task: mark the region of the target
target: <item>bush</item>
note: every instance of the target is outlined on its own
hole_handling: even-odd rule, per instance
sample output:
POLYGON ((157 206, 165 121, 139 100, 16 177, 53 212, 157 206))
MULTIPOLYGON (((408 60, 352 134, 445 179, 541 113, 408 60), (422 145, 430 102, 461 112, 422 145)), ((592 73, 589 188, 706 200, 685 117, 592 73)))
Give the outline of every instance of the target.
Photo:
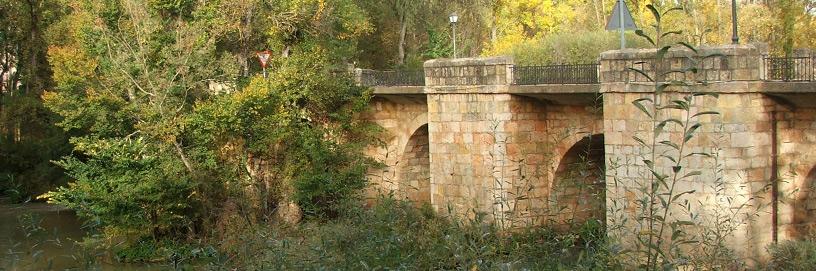
MULTIPOLYGON (((365 172, 374 161, 363 154, 363 149, 376 138, 377 125, 359 118, 360 113, 367 109, 369 90, 355 85, 350 78, 334 76, 328 72, 327 60, 317 52, 311 54, 296 55, 276 63, 277 69, 270 71, 269 78, 256 77, 251 79, 247 86, 235 93, 200 103, 187 120, 191 138, 186 142, 194 142, 202 151, 203 160, 214 162, 200 163, 212 171, 234 171, 221 178, 226 184, 233 179, 246 180, 250 186, 261 187, 259 194, 245 189, 248 198, 261 198, 264 204, 273 207, 295 201, 308 217, 334 218, 346 201, 354 201, 366 184, 365 172), (248 167, 255 172, 246 172, 248 167)), ((269 216, 264 213, 257 217, 269 216)))
POLYGON ((53 126, 55 115, 47 111, 38 97, 31 95, 3 97, 0 106, 0 147, 0 197, 7 197, 13 202, 21 202, 29 200, 35 196, 67 182, 60 168, 50 162, 70 152, 66 135, 59 129, 53 126))
MULTIPOLYGON (((561 33, 550 35, 541 39, 529 39, 518 41, 511 41, 499 42, 493 49, 486 52, 487 55, 509 55, 513 57, 516 65, 538 65, 561 64, 578 64, 597 63, 599 54, 605 51, 620 49, 619 32, 601 31, 595 31, 578 34, 572 33, 561 33)), ((644 48, 647 44, 633 33, 626 32, 627 48, 644 48)))
POLYGON ((521 270, 613 270, 619 267, 606 249, 605 234, 599 234, 597 225, 588 225, 578 232, 560 233, 545 227, 529 228, 510 233, 500 231, 477 215, 475 219, 463 221, 436 215, 426 207, 417 208, 413 203, 384 198, 379 200, 371 209, 351 208, 341 214, 339 219, 326 222, 309 222, 289 228, 261 229, 250 231, 226 251, 243 268, 287 270, 521 270))
POLYGON ((173 234, 185 233, 194 217, 193 207, 196 203, 193 197, 193 183, 187 175, 182 164, 174 157, 167 155, 171 150, 158 148, 154 145, 147 145, 139 139, 116 139, 87 141, 76 137, 72 142, 90 158, 85 161, 71 156, 57 163, 75 180, 67 186, 41 196, 53 203, 63 205, 75 211, 83 219, 94 222, 108 233, 119 233, 122 237, 137 238, 149 236, 155 239, 173 234))
POLYGON ((792 271, 799 270, 816 270, 816 243, 812 240, 806 240, 802 241, 786 241, 769 247, 771 258, 767 268, 769 270, 788 270, 792 271))

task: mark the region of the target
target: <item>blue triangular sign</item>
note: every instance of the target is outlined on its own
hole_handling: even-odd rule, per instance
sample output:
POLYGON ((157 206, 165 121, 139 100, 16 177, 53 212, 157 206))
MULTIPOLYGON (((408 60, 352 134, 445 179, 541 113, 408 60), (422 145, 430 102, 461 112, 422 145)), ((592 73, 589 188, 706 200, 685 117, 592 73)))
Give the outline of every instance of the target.
POLYGON ((617 1, 613 9, 613 11, 607 23, 606 30, 620 30, 620 24, 621 8, 623 8, 624 29, 629 30, 635 30, 638 28, 635 24, 632 16, 629 10, 624 1, 617 1), (623 7, 620 5, 623 4, 623 7))

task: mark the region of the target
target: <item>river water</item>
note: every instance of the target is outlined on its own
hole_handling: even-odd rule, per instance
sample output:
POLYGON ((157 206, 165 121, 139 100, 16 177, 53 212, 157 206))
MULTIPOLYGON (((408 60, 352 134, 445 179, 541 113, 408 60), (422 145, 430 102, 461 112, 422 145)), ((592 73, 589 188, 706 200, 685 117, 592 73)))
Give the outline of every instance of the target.
POLYGON ((120 264, 100 263, 100 257, 91 255, 79 247, 76 242, 81 240, 87 234, 81 223, 75 216, 74 212, 59 206, 42 203, 34 203, 12 204, 0 203, 0 270, 63 270, 67 269, 80 270, 92 269, 97 270, 119 270, 132 271, 155 270, 167 270, 167 267, 127 264, 120 264), (92 264, 83 264, 87 262, 92 264))

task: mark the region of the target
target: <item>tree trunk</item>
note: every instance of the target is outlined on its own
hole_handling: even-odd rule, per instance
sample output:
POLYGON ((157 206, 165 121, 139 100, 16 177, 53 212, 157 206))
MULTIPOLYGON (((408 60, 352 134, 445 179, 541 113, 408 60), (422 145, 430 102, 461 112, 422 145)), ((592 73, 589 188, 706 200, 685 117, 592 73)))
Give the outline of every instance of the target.
POLYGON ((241 35, 240 39, 241 45, 241 58, 239 61, 242 71, 241 71, 244 77, 249 77, 249 65, 250 61, 248 60, 253 57, 251 48, 249 48, 249 40, 252 34, 252 27, 251 27, 253 15, 253 7, 255 6, 250 6, 246 11, 243 24, 240 29, 241 35))
POLYGON ((595 11, 594 13, 596 22, 600 23, 598 24, 603 24, 604 22, 605 21, 601 20, 602 12, 598 3, 600 1, 596 0, 592 0, 593 8, 595 11))
POLYGON ((26 84, 26 92, 31 94, 32 87, 38 85, 39 81, 38 74, 38 62, 39 48, 36 47, 39 45, 38 39, 39 35, 39 29, 38 25, 39 21, 36 10, 36 3, 32 0, 28 0, 30 25, 29 36, 29 45, 33 47, 29 47, 29 64, 26 84))
POLYGON ((600 2, 601 12, 603 21, 599 22, 601 24, 599 28, 604 29, 607 22, 606 12, 604 0, 599 0, 600 2))
MULTIPOLYGON (((8 53, 9 48, 8 43, 4 40, 3 44, 0 44, 0 98, 0 102, 2 102, 2 95, 6 89, 5 85, 6 81, 6 75, 9 74, 10 76, 10 67, 11 67, 10 63, 9 52, 8 53)), ((4 32, 9 32, 8 27, 4 32)))
POLYGON ((498 25, 497 27, 498 19, 498 14, 500 10, 502 5, 502 1, 498 0, 497 0, 492 3, 491 13, 491 26, 490 33, 491 45, 495 44, 497 40, 498 36, 498 25))
POLYGON ((187 157, 183 150, 181 145, 177 140, 173 140, 173 143, 175 148, 183 163, 187 169, 190 174, 194 174, 194 170, 192 164, 187 157))
POLYGON ((287 58, 289 57, 290 53, 291 46, 290 45, 286 45, 284 49, 282 50, 281 55, 282 57, 287 58))
POLYGON ((400 27, 398 47, 398 65, 402 65, 404 64, 405 56, 405 38, 407 30, 407 24, 406 15, 403 13, 400 17, 400 27))
MULTIPOLYGON (((10 75, 8 85, 6 90, 9 94, 9 96, 15 96, 19 82, 20 70, 19 65, 13 66, 14 70, 10 75)), ((20 60, 22 55, 21 51, 19 44, 16 44, 14 50, 14 55, 15 53, 14 60, 16 61, 20 60)), ((19 64, 19 62, 15 62, 15 64, 19 64)))
POLYGON ((724 40, 723 37, 725 37, 723 29, 722 16, 721 11, 722 5, 721 0, 716 0, 716 16, 717 32, 717 36, 719 40, 718 42, 722 42, 724 40))
POLYGON ((497 39, 497 30, 498 32, 497 26, 497 22, 498 20, 496 12, 494 10, 494 14, 492 19, 490 33, 491 45, 496 43, 497 39))

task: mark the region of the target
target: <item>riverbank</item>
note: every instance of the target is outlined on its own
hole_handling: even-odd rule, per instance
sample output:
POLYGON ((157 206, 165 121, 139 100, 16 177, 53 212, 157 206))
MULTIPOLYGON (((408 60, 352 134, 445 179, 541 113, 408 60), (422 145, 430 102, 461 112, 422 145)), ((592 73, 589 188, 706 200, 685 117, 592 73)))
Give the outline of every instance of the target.
MULTIPOLYGON (((112 256, 122 251, 99 251, 74 243, 88 234, 70 210, 44 203, 0 204, 0 248, 4 253, 0 263, 1 270, 54 270, 77 269, 141 271, 150 270, 383 270, 392 269, 415 270, 619 270, 623 269, 613 245, 607 242, 605 231, 599 222, 574 225, 571 231, 557 231, 544 227, 530 227, 508 233, 482 221, 479 216, 469 221, 453 220, 407 202, 383 199, 371 208, 350 208, 337 219, 306 221, 296 225, 274 224, 240 225, 221 238, 208 240, 190 240, 186 243, 156 243, 146 240, 124 251, 146 253, 140 255, 170 255, 158 262, 139 263, 138 254, 131 254, 134 263, 119 263, 112 256)), ((756 268, 763 270, 813 270, 816 266, 816 243, 809 241, 787 242, 771 248, 773 258, 769 265, 756 268)))
POLYGON ((101 254, 93 252, 80 244, 87 235, 88 231, 79 220, 73 211, 62 206, 54 205, 41 202, 32 202, 12 204, 9 198, 0 198, 0 270, 64 270, 68 269, 89 270, 114 270, 133 271, 166 270, 166 267, 143 264, 123 264, 108 260, 101 254))

